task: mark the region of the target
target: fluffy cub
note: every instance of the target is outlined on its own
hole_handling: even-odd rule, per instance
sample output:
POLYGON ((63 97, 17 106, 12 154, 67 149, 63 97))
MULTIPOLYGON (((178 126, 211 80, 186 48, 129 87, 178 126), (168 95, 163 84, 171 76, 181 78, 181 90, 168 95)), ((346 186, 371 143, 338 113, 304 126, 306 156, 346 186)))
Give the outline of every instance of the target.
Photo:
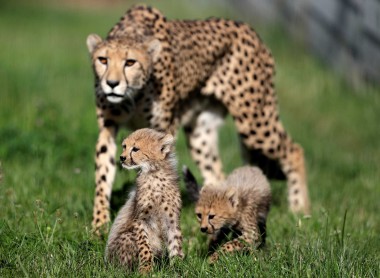
MULTIPOLYGON (((193 200, 197 200, 195 211, 200 225, 200 230, 209 235, 209 251, 213 252, 209 259, 212 263, 218 259, 218 252, 227 253, 245 249, 249 249, 265 243, 266 231, 266 219, 270 208, 271 198, 270 184, 260 169, 256 167, 244 166, 233 171, 220 186, 206 186, 201 189, 198 196, 192 193, 193 200), (220 247, 220 251, 215 250, 226 237, 229 232, 233 232, 233 236, 232 240, 225 243, 220 247)), ((195 179, 185 167, 184 172, 185 182, 189 192, 196 192, 195 187, 196 184, 195 179)))
POLYGON ((123 149, 120 159, 123 167, 129 169, 140 169, 136 182, 136 189, 131 192, 127 201, 118 214, 111 229, 106 248, 106 259, 117 263, 129 269, 138 261, 140 273, 148 273, 153 265, 153 257, 160 257, 167 246, 170 258, 177 256, 183 259, 182 242, 182 236, 180 228, 180 221, 181 199, 178 185, 179 179, 176 170, 176 162, 174 148, 174 139, 172 135, 163 133, 150 129, 141 129, 136 131, 124 140, 122 145, 123 149))

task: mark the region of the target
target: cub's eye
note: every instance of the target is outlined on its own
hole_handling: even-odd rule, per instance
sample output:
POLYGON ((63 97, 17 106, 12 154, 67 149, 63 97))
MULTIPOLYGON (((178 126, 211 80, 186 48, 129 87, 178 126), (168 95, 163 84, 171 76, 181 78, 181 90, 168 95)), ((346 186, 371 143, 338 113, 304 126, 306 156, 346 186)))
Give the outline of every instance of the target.
POLYGON ((126 68, 127 67, 130 67, 134 65, 136 61, 136 60, 131 59, 127 59, 125 63, 126 68))
POLYGON ((133 147, 132 150, 132 152, 136 152, 140 150, 139 148, 135 147, 133 147))
POLYGON ((104 57, 98 57, 99 62, 104 65, 107 65, 108 61, 108 59, 104 57))
POLYGON ((126 145, 124 143, 122 146, 123 149, 126 149, 126 145))
POLYGON ((211 215, 211 213, 208 217, 209 220, 210 218, 210 220, 214 218, 215 216, 216 215, 211 215))
POLYGON ((196 215, 200 220, 202 215, 201 214, 201 213, 197 213, 196 215))

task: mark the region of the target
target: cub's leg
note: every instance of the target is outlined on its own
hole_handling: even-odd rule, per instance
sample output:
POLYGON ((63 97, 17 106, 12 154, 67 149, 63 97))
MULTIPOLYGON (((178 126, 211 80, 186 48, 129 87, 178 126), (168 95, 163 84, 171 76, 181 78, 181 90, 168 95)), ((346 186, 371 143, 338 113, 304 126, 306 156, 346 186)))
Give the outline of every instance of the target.
POLYGON ((107 121, 105 121, 105 125, 100 130, 97 143, 96 144, 95 171, 96 193, 94 204, 92 226, 93 230, 98 234, 104 232, 108 232, 108 228, 106 224, 110 221, 109 203, 116 170, 115 163, 115 157, 117 148, 116 146, 115 139, 117 131, 117 127, 113 125, 107 126, 107 121), (104 227, 104 231, 99 231, 102 226, 104 227))
POLYGON ((171 192, 167 192, 167 200, 164 200, 161 204, 161 206, 165 215, 165 226, 164 230, 166 234, 166 240, 167 246, 169 253, 169 257, 172 258, 176 256, 181 257, 179 258, 184 258, 184 254, 182 248, 182 234, 180 226, 180 208, 181 204, 180 195, 176 196, 171 192))
POLYGON ((226 237, 229 232, 229 229, 224 229, 222 228, 219 232, 212 234, 208 236, 208 253, 210 254, 214 253, 226 237))
POLYGON ((168 226, 167 239, 169 255, 170 258, 176 257, 176 256, 180 258, 184 258, 184 254, 182 248, 182 240, 183 242, 182 234, 180 229, 179 220, 173 220, 173 218, 169 221, 168 226))
POLYGON ((192 123, 192 124, 186 127, 185 130, 187 141, 193 160, 195 161, 201 172, 204 180, 204 185, 211 185, 209 184, 218 185, 224 178, 224 174, 222 168, 222 163, 219 155, 218 144, 218 130, 223 122, 225 112, 221 109, 210 109, 200 113, 192 123))
POLYGON ((145 227, 144 223, 140 221, 135 221, 137 222, 133 225, 134 237, 136 239, 136 243, 138 252, 138 256, 139 264, 138 269, 140 273, 145 274, 151 271, 153 266, 153 254, 148 237, 148 236, 144 227, 145 227))
POLYGON ((117 238, 111 243, 107 246, 106 253, 106 259, 110 261, 116 262, 123 266, 127 269, 131 269, 133 266, 133 264, 136 260, 136 256, 137 252, 135 234, 131 232, 127 232, 120 234, 118 238, 117 238))
POLYGON ((230 253, 244 249, 248 249, 249 250, 253 248, 252 244, 259 245, 260 241, 259 228, 255 222, 253 221, 252 223, 248 223, 239 237, 227 242, 221 246, 220 250, 214 252, 209 258, 209 263, 213 263, 218 260, 220 251, 222 253, 230 253))

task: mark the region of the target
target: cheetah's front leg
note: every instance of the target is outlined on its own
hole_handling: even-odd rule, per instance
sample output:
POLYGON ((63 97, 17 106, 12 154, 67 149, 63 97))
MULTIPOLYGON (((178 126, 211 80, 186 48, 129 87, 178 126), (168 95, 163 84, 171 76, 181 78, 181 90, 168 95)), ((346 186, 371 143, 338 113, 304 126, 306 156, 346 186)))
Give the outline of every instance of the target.
POLYGON ((175 91, 171 90, 172 86, 171 84, 163 84, 163 87, 160 93, 159 101, 153 104, 153 116, 151 120, 151 127, 158 130, 175 135, 179 124, 174 114, 175 107, 178 105, 178 96, 175 91))
POLYGON ((96 168, 95 176, 96 188, 96 194, 94 204, 92 226, 93 230, 99 235, 102 232, 107 232, 108 228, 106 224, 110 222, 109 202, 116 170, 115 163, 116 147, 115 140, 117 127, 113 126, 108 126, 101 128, 96 146, 95 168, 96 168), (101 231, 101 227, 104 227, 104 231, 101 231))

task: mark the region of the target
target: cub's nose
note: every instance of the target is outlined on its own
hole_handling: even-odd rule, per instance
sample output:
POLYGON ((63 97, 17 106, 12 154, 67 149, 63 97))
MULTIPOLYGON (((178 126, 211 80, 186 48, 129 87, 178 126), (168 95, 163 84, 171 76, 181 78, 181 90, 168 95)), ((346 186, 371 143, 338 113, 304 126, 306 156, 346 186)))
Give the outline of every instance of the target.
POLYGON ((119 85, 119 81, 112 80, 108 80, 106 81, 107 85, 108 85, 112 88, 113 88, 119 85))
POLYGON ((201 227, 200 229, 202 233, 203 231, 203 233, 207 231, 207 227, 201 227))
POLYGON ((123 162, 127 159, 126 158, 125 156, 120 156, 120 161, 123 162))

